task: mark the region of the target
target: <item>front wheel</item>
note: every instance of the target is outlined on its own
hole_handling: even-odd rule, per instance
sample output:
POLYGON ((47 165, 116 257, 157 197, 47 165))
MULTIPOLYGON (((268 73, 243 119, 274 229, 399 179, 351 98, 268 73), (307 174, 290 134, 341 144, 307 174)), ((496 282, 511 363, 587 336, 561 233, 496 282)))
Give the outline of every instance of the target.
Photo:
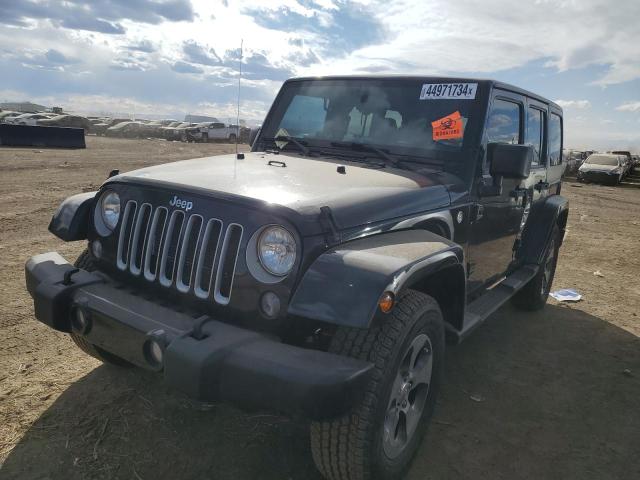
POLYGON ((375 365, 362 398, 349 414, 331 421, 315 422, 311 425, 311 442, 313 458, 323 476, 332 480, 364 480, 373 478, 388 479, 400 477, 407 469, 419 445, 435 406, 436 397, 443 377, 444 357, 444 328, 442 314, 436 301, 432 297, 410 289, 399 297, 397 305, 384 323, 369 329, 339 328, 331 342, 330 352, 370 361, 375 365))

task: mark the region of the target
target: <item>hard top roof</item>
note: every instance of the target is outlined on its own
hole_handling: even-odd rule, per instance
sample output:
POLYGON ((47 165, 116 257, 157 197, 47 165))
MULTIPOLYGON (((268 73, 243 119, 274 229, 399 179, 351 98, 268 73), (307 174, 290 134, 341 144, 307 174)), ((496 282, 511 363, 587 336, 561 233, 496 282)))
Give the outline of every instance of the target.
POLYGON ((333 75, 329 76, 307 77, 296 77, 286 80, 285 83, 300 81, 321 80, 364 80, 375 79, 382 80, 386 79, 393 80, 415 80, 428 82, 467 83, 478 83, 491 87, 499 88, 530 97, 541 102, 548 104, 560 110, 563 110, 559 105, 552 101, 539 95, 516 86, 506 83, 491 79, 464 77, 423 76, 415 75, 333 75))

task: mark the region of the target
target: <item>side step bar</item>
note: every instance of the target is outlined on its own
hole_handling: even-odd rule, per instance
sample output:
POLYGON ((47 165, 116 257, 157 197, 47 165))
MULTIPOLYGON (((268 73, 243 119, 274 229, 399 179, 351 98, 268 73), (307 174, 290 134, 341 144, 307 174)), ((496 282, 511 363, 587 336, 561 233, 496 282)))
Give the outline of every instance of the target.
POLYGON ((531 264, 523 266, 508 276, 500 283, 466 306, 463 330, 458 331, 448 327, 447 334, 448 339, 454 343, 459 343, 463 340, 488 317, 496 311, 510 299, 513 295, 527 284, 538 272, 540 266, 531 264))

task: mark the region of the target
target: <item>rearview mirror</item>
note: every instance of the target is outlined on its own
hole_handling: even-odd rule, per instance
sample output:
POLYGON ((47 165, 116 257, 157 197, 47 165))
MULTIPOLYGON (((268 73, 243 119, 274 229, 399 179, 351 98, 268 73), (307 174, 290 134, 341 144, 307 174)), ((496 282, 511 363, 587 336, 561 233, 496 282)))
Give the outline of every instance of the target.
POLYGON ((249 137, 249 144, 252 148, 255 141, 261 130, 261 128, 253 128, 255 129, 251 129, 249 137))
POLYGON ((528 177, 529 175, 534 152, 533 146, 529 145, 498 143, 489 143, 487 147, 487 153, 490 166, 490 172, 492 176, 499 176, 510 179, 523 179, 528 177))

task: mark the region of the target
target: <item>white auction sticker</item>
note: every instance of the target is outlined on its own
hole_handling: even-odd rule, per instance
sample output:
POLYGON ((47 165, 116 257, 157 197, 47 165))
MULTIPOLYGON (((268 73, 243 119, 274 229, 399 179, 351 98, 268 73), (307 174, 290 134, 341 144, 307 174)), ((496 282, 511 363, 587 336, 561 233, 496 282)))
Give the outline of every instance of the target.
POLYGON ((478 83, 439 83, 437 84, 423 84, 420 96, 420 100, 461 99, 470 100, 475 98, 478 83))

